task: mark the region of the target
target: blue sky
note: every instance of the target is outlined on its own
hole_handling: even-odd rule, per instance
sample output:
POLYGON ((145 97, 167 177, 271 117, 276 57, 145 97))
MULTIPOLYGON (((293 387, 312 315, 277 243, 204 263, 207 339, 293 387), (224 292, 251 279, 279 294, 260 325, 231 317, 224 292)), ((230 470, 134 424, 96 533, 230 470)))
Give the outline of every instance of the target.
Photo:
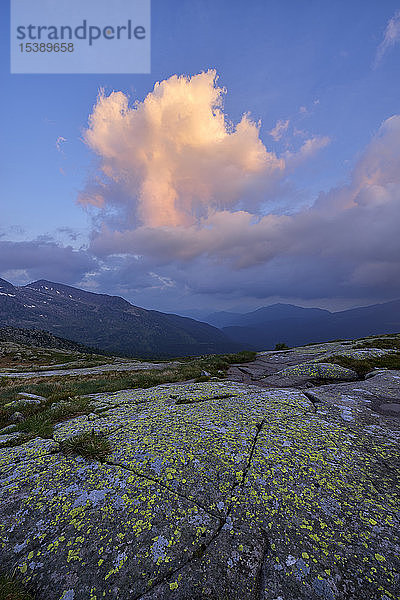
MULTIPOLYGON (((336 309, 400 297, 399 249, 394 242, 400 199, 399 153, 400 75, 400 3, 367 1, 169 0, 152 0, 152 67, 150 75, 11 75, 9 67, 9 15, 6 3, 2 3, 1 34, 1 97, 2 133, 0 145, 2 172, 0 239, 0 276, 18 285, 44 277, 96 291, 122 295, 137 305, 168 311, 252 309, 279 300, 336 309), (176 104, 177 110, 197 80, 206 90, 224 88, 222 113, 232 132, 244 114, 259 127, 258 138, 249 143, 248 153, 262 146, 267 154, 256 166, 242 163, 229 190, 210 166, 217 150, 215 140, 208 137, 202 177, 211 183, 208 193, 199 192, 201 182, 195 172, 198 156, 191 141, 181 154, 176 150, 171 182, 176 205, 185 207, 173 218, 153 220, 148 213, 155 208, 147 196, 138 201, 148 180, 122 187, 113 178, 104 181, 105 141, 102 132, 94 129, 91 144, 84 140, 90 114, 101 116, 101 107, 94 108, 101 87, 106 98, 113 92, 122 92, 130 103, 143 101, 157 82, 165 82, 164 93, 178 98, 173 75, 187 77, 176 104), (81 200, 92 193, 100 174, 106 190, 102 208, 81 200), (218 79, 200 77, 213 68, 218 79), (188 155, 194 163, 187 167, 188 155)), ((236 161, 245 138, 226 137, 222 169, 229 173, 229 160, 236 161)), ((120 148, 113 164, 121 169, 125 154, 132 155, 128 167, 136 174, 136 129, 131 129, 132 142, 120 148)), ((160 141, 164 148, 175 142, 172 130, 160 141)), ((160 204, 166 188, 157 181, 160 204)), ((201 105, 187 105, 187 111, 201 111, 201 105)))

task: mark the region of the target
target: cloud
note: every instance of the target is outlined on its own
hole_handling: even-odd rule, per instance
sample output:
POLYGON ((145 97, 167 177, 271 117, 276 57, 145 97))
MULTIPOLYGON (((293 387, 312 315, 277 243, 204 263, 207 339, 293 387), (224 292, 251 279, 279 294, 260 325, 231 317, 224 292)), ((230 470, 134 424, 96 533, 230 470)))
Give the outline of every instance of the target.
MULTIPOLYGON (((395 115, 384 121, 349 174, 349 183, 319 194, 312 205, 310 200, 290 211, 279 209, 279 193, 297 193, 290 186, 290 177, 294 170, 310 160, 331 141, 327 136, 302 133, 297 151, 287 150, 280 156, 268 151, 260 138, 260 127, 245 114, 236 125, 229 122, 223 111, 222 101, 225 90, 217 86, 215 71, 209 71, 192 77, 172 77, 156 85, 144 101, 130 105, 127 97, 119 91, 106 97, 102 92, 93 110, 85 136, 86 142, 99 156, 101 170, 96 179, 89 182, 80 199, 82 205, 94 205, 95 219, 89 249, 103 266, 96 279, 101 288, 108 287, 144 305, 160 302, 158 294, 173 305, 192 297, 214 299, 247 297, 252 298, 285 297, 300 298, 385 298, 400 295, 400 241, 397 231, 400 215, 400 115, 395 115), (272 192, 277 196, 273 204, 269 198, 272 192)), ((272 131, 278 136, 289 128, 287 121, 279 121, 272 131)))
POLYGON ((130 105, 127 96, 121 92, 114 92, 107 96, 101 92, 89 120, 89 125, 84 137, 87 144, 100 158, 101 173, 96 180, 89 183, 80 195, 79 202, 84 205, 92 205, 102 210, 105 220, 119 211, 126 229, 132 230, 139 225, 151 227, 178 226, 191 226, 216 211, 241 209, 244 202, 257 212, 285 175, 286 160, 267 150, 260 138, 260 124, 253 121, 246 113, 237 124, 230 123, 223 111, 223 100, 226 90, 218 86, 216 71, 210 70, 191 77, 175 76, 154 85, 153 91, 142 101, 130 105))
POLYGON ((162 276, 158 274, 151 271, 150 270, 149 275, 155 279, 155 285, 150 287, 157 289, 161 289, 170 288, 175 286, 175 282, 169 277, 162 276))
POLYGON ((67 237, 67 238, 75 243, 82 234, 73 229, 74 228, 63 226, 65 227, 58 227, 56 231, 63 236, 67 237))
POLYGON ((279 141, 282 137, 287 131, 289 126, 289 119, 285 120, 278 120, 275 126, 269 133, 271 136, 275 141, 279 141))
POLYGON ((62 144, 66 142, 67 142, 66 138, 59 136, 56 141, 56 146, 58 151, 62 152, 62 144))
POLYGON ((20 242, 4 241, 0 240, 0 276, 6 279, 12 271, 13 282, 19 273, 25 280, 46 279, 68 283, 77 283, 88 272, 97 267, 97 260, 84 250, 75 250, 70 246, 62 246, 47 238, 43 238, 35 240, 20 242))
MULTIPOLYGON (((136 213, 130 212, 131 218, 153 227, 164 226, 189 225, 200 215, 206 215, 208 210, 232 207, 257 177, 279 177, 284 167, 283 161, 267 150, 259 138, 259 126, 246 113, 235 127, 226 120, 222 109, 224 90, 216 85, 217 77, 215 71, 211 70, 192 77, 174 76, 155 85, 153 90, 144 100, 130 107, 126 96, 121 92, 114 92, 108 96, 101 93, 89 121, 89 127, 85 134, 86 143, 101 157, 101 167, 104 175, 122 188, 132 205, 136 204, 136 213)), ((96 194, 85 193, 80 196, 81 203, 102 206, 111 200, 100 188, 96 194)))
MULTIPOLYGON (((313 206, 289 215, 281 214, 255 215, 245 210, 216 210, 193 224, 157 227, 142 225, 136 229, 114 230, 103 224, 103 228, 92 235, 91 250, 105 261, 108 256, 119 253, 132 254, 143 258, 135 262, 135 270, 150 270, 174 281, 177 290, 185 286, 194 293, 234 295, 235 291, 257 297, 283 295, 308 298, 335 295, 339 297, 362 297, 366 294, 376 297, 400 296, 400 239, 397 232, 400 218, 400 116, 395 115, 384 122, 355 166, 350 183, 320 194, 313 206)), ((313 152, 311 143, 303 152, 313 152)))
POLYGON ((373 68, 377 68, 381 62, 386 52, 390 50, 394 45, 400 41, 400 10, 397 10, 393 16, 388 22, 385 30, 383 39, 378 47, 375 58, 373 64, 373 68))
POLYGON ((297 152, 286 151, 284 155, 286 162, 286 166, 287 170, 292 170, 296 168, 306 161, 315 156, 318 152, 329 144, 331 140, 328 136, 323 136, 315 135, 305 141, 297 152))
MULTIPOLYGON (((375 302, 400 296, 400 239, 398 233, 400 218, 400 115, 394 115, 384 121, 356 163, 349 177, 349 183, 319 194, 313 205, 288 214, 251 212, 251 203, 244 202, 242 207, 214 207, 190 222, 155 226, 145 222, 137 224, 124 218, 124 210, 131 200, 128 189, 122 189, 118 181, 104 182, 104 195, 113 194, 114 203, 109 210, 106 204, 92 233, 90 248, 77 250, 57 243, 49 236, 27 242, 9 242, 0 237, 0 277, 20 283, 42 278, 78 285, 90 290, 122 295, 137 305, 173 312, 192 307, 225 308, 239 303, 255 307, 278 299, 319 303, 322 298, 341 298, 375 302)), ((284 154, 285 172, 290 172, 290 162, 309 156, 324 142, 316 136, 305 141, 299 151, 291 156, 284 154)), ((58 232, 68 235, 69 229, 58 232)))

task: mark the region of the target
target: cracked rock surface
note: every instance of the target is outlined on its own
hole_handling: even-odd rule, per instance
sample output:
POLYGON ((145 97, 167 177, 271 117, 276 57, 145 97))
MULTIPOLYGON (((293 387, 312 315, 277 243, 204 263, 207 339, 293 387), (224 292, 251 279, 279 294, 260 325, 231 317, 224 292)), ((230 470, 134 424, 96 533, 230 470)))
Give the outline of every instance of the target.
MULTIPOLYGON (((23 445, 0 449, 0 570, 13 571, 35 592, 37 600, 248 600, 393 600, 399 597, 400 550, 398 500, 398 412, 381 405, 400 403, 399 371, 377 372, 364 381, 336 383, 304 391, 292 388, 265 388, 237 381, 167 384, 144 390, 132 390, 92 395, 91 413, 56 425, 53 439, 37 438, 23 445), (106 434, 112 450, 104 462, 60 453, 60 442, 85 430, 106 434), (375 399, 386 389, 384 402, 375 399)), ((316 357, 303 348, 288 355, 301 364, 316 357)), ((269 354, 273 370, 283 371, 282 353, 269 354)), ((257 358, 262 362, 265 376, 266 354, 257 358)))
POLYGON ((230 380, 256 384, 262 387, 308 387, 314 382, 320 380, 328 381, 333 380, 342 381, 357 379, 357 374, 350 369, 345 369, 329 362, 329 358, 333 356, 339 356, 357 359, 375 358, 390 354, 394 350, 377 348, 359 349, 356 342, 346 341, 316 344, 280 351, 267 351, 258 353, 255 361, 247 364, 231 366, 227 373, 230 380))

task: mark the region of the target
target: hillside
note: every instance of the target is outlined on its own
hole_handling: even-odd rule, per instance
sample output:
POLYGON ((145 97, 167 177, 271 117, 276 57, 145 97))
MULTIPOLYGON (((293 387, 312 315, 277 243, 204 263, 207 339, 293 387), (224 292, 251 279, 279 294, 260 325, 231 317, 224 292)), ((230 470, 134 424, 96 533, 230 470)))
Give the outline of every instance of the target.
POLYGON ((0 325, 0 342, 10 342, 40 348, 47 348, 65 350, 87 353, 92 352, 92 349, 82 344, 58 337, 46 331, 40 330, 19 328, 10 326, 2 327, 0 325))
POLYGON ((221 327, 222 331, 237 342, 260 350, 273 349, 277 343, 283 342, 291 346, 320 342, 331 339, 351 339, 364 336, 400 332, 400 299, 389 302, 337 312, 332 312, 316 308, 304 308, 293 305, 277 304, 241 315, 237 315, 226 313, 217 313, 210 316, 213 323, 221 327))
POLYGON ((229 339, 224 333, 210 325, 177 315, 148 310, 133 305, 120 297, 88 292, 69 286, 42 280, 34 282, 22 287, 17 287, 0 278, 0 326, 10 326, 20 328, 45 330, 59 337, 65 338, 107 352, 135 357, 166 357, 231 352, 241 349, 242 345, 229 339))

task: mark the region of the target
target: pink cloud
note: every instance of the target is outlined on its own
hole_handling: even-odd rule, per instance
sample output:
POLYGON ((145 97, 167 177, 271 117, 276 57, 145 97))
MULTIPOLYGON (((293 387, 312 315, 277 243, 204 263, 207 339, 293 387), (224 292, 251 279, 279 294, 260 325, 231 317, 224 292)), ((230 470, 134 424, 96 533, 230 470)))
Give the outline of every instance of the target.
MULTIPOLYGON (((223 97, 225 90, 217 86, 216 71, 210 70, 191 77, 174 76, 155 85, 153 90, 144 100, 130 107, 126 96, 121 92, 114 92, 108 96, 101 93, 91 115, 85 136, 86 144, 100 156, 103 174, 123 188, 129 204, 135 204, 137 221, 151 227, 190 225, 201 215, 207 215, 208 211, 233 207, 248 187, 257 179, 270 180, 280 178, 284 169, 284 161, 266 149, 259 136, 259 126, 246 113, 235 126, 227 121, 223 112, 223 97)), ((80 197, 80 203, 101 206, 110 201, 102 191, 92 194, 86 190, 80 197)))

